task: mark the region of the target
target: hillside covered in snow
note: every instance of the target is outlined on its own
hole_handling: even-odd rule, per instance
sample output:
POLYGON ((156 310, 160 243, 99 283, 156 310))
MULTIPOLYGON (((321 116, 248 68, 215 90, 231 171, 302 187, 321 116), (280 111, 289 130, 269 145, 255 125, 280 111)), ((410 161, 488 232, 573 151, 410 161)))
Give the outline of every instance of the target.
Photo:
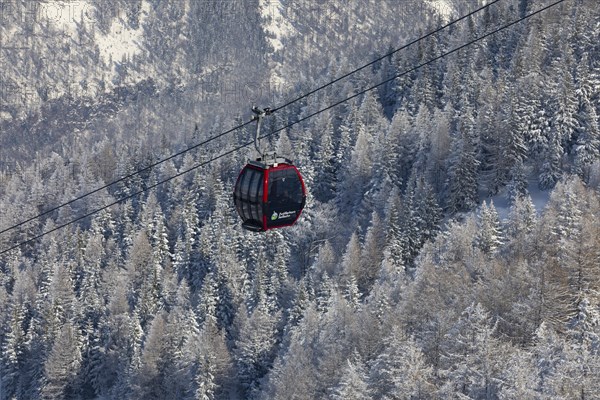
POLYGON ((595 0, 565 0, 531 17, 553 0, 458 0, 311 1, 305 0, 121 0, 41 1, 13 0, 0 4, 0 399, 465 399, 594 398, 600 391, 600 47, 600 11, 595 0), (294 227, 257 234, 243 230, 232 201, 232 190, 241 167, 256 155, 251 146, 232 152, 252 139, 254 124, 214 137, 250 120, 252 105, 277 109, 265 119, 265 145, 294 160, 304 177, 309 195, 302 217, 294 227), (376 59, 380 60, 332 84, 328 83, 376 59), (451 22, 483 6, 481 11, 455 23, 451 22), (297 98, 324 85, 328 85, 307 97, 297 98))

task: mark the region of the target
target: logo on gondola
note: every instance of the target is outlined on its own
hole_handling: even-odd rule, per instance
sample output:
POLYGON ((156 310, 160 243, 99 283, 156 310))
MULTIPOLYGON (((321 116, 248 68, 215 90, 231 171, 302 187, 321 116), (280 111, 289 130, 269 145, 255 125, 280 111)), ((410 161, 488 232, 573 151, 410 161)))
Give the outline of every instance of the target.
POLYGON ((271 219, 273 221, 280 219, 292 218, 296 216, 296 212, 294 211, 282 211, 284 212, 276 213, 278 212, 273 212, 271 219))

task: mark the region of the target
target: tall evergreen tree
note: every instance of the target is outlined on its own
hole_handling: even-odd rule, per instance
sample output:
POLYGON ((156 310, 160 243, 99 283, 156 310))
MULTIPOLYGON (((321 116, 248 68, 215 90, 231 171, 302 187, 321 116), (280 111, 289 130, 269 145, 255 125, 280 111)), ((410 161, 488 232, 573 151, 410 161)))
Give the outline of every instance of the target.
POLYGON ((385 345, 383 352, 375 359, 370 370, 370 382, 376 398, 400 398, 423 399, 433 396, 435 392, 433 370, 427 363, 421 350, 414 339, 405 337, 396 327, 384 341, 385 345))
POLYGON ((349 283, 351 279, 363 274, 361 262, 361 247, 357 233, 355 231, 350 238, 350 241, 346 244, 346 249, 342 257, 339 274, 340 282, 340 287, 346 287, 349 283))
POLYGON ((578 88, 577 92, 579 99, 579 104, 578 111, 576 115, 577 123, 576 133, 577 137, 574 149, 575 155, 574 165, 576 173, 586 181, 589 177, 589 166, 600 158, 600 129, 598 119, 597 109, 592 102, 593 91, 589 71, 589 61, 586 53, 577 67, 578 88))
POLYGON ((43 397, 49 399, 58 399, 76 396, 78 389, 75 384, 75 379, 81 360, 80 346, 81 346, 79 334, 74 326, 70 323, 67 323, 61 327, 53 344, 52 348, 44 365, 44 381, 41 392, 43 397))
POLYGON ((499 381, 505 364, 503 360, 509 353, 503 348, 505 347, 494 335, 496 328, 489 315, 480 304, 474 304, 466 309, 457 323, 447 336, 446 365, 443 373, 447 380, 441 392, 445 394, 456 394, 464 396, 489 399, 495 398, 500 388, 499 381))
POLYGON ((464 133, 459 133, 452 141, 451 154, 449 159, 448 174, 448 197, 447 208, 452 212, 456 212, 467 211, 471 209, 477 204, 478 196, 477 170, 479 163, 477 159, 475 147, 468 135, 464 133))
POLYGON ((25 354, 25 333, 23 329, 23 325, 25 321, 25 310, 22 304, 16 304, 10 306, 10 316, 6 330, 3 334, 2 353, 0 358, 1 366, 1 380, 0 384, 5 398, 16 398, 23 397, 23 390, 20 375, 22 371, 25 354))
POLYGON ((493 201, 491 201, 489 207, 485 201, 481 207, 479 219, 479 231, 477 240, 477 244, 484 253, 489 254, 493 254, 503 243, 504 236, 502 230, 502 228, 498 214, 494 206, 493 201))
POLYGON ((367 384, 368 377, 367 379, 366 369, 358 355, 355 354, 354 361, 348 360, 346 365, 342 373, 342 377, 338 386, 334 391, 331 398, 337 400, 357 400, 370 398, 370 391, 367 384))
POLYGON ((361 253, 361 268, 358 275, 356 276, 360 290, 364 293, 368 292, 374 283, 379 273, 379 269, 383 258, 383 247, 385 243, 385 229, 382 221, 376 211, 373 211, 371 219, 371 224, 367 231, 361 253))
POLYGON ((250 314, 241 313, 240 318, 239 338, 236 343, 235 361, 238 366, 238 375, 243 389, 247 397, 253 397, 257 395, 259 388, 260 379, 266 374, 271 367, 273 362, 275 347, 277 342, 276 333, 276 327, 279 315, 273 315, 269 313, 268 307, 265 302, 260 302, 250 314))

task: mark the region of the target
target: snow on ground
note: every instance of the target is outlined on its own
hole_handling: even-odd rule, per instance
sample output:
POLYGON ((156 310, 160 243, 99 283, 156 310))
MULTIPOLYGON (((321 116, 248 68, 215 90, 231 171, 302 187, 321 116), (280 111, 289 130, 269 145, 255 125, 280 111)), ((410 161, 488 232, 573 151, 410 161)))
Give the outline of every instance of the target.
POLYGON ((454 13, 454 10, 451 4, 448 0, 428 0, 429 5, 442 17, 444 21, 449 22, 454 13))
MULTIPOLYGON (((93 30, 96 6, 89 0, 72 0, 68 1, 60 0, 46 0, 39 3, 36 11, 37 17, 49 22, 66 34, 74 37, 77 33, 77 26, 83 23, 93 30)), ((96 43, 98 44, 101 56, 105 63, 121 61, 124 56, 132 56, 140 51, 138 43, 143 38, 143 31, 140 24, 138 29, 128 29, 118 17, 113 22, 107 35, 103 34, 96 29, 96 43)), ((147 15, 151 8, 149 2, 145 0, 142 4, 141 15, 142 19, 147 15)))
POLYGON ((283 6, 280 0, 260 0, 260 4, 262 16, 266 22, 265 30, 272 35, 268 39, 275 51, 281 50, 283 47, 282 40, 294 32, 292 25, 284 17, 282 13, 283 6))
POLYGON ((106 35, 100 35, 97 39, 97 43, 99 46, 101 57, 103 58, 104 62, 108 64, 111 59, 114 62, 119 62, 126 56, 131 56, 137 53, 140 49, 137 43, 142 39, 143 32, 141 27, 136 30, 129 29, 125 29, 123 25, 117 21, 113 21, 109 33, 106 35))
POLYGON ((138 44, 142 39, 144 33, 142 27, 144 17, 147 16, 151 6, 146 0, 142 3, 141 15, 141 19, 138 29, 127 29, 118 19, 113 21, 109 33, 105 35, 99 35, 97 38, 97 43, 99 47, 102 58, 108 64, 110 59, 114 62, 119 62, 126 56, 131 56, 141 51, 138 44))
MULTIPOLYGON (((107 64, 119 62, 126 56, 132 56, 140 51, 139 43, 143 37, 144 33, 140 23, 138 29, 130 29, 124 25, 121 18, 117 18, 113 21, 108 33, 104 34, 95 27, 96 7, 100 6, 89 0, 45 0, 38 3, 34 11, 38 20, 48 22, 68 36, 77 39, 77 27, 83 24, 90 30, 95 30, 95 39, 103 61, 107 64)), ((151 5, 147 1, 143 1, 141 11, 142 21, 151 9, 151 5)), ((74 77, 75 82, 86 78, 84 77, 74 77)))
POLYGON ((42 21, 48 21, 57 28, 61 30, 66 34, 75 35, 77 26, 83 21, 88 23, 93 17, 93 7, 88 0, 65 1, 63 0, 46 0, 38 3, 34 11, 36 18, 42 21))
POLYGON ((531 183, 528 188, 530 197, 531 197, 534 204, 537 212, 539 213, 544 210, 550 198, 551 191, 541 191, 538 187, 537 183, 533 185, 531 183))
MULTIPOLYGON (((279 51, 283 49, 283 42, 285 38, 294 34, 295 30, 289 21, 284 16, 282 11, 284 6, 280 0, 260 0, 260 7, 262 16, 265 23, 264 28, 268 35, 267 39, 275 52, 279 51)), ((271 73, 271 81, 270 83, 272 87, 284 87, 285 81, 277 71, 279 68, 274 68, 271 73)))
MULTIPOLYGON (((530 180, 528 187, 528 191, 536 210, 538 214, 543 211, 549 200, 551 191, 543 191, 539 189, 537 181, 534 182, 530 180)), ((511 205, 508 198, 506 188, 504 188, 500 193, 495 196, 481 199, 481 203, 485 202, 489 203, 491 199, 498 213, 501 220, 506 220, 509 214, 511 205)))

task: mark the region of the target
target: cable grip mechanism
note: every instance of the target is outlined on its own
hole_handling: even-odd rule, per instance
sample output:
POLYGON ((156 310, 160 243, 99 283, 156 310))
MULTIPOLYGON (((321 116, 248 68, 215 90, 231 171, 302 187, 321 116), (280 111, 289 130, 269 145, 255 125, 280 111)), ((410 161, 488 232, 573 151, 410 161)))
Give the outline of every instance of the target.
POLYGON ((260 133, 262 125, 262 121, 264 117, 271 114, 271 109, 269 108, 261 109, 256 106, 252 107, 253 114, 255 114, 252 119, 257 121, 257 125, 255 134, 254 141, 255 148, 259 154, 259 157, 263 157, 264 153, 260 146, 260 133))

